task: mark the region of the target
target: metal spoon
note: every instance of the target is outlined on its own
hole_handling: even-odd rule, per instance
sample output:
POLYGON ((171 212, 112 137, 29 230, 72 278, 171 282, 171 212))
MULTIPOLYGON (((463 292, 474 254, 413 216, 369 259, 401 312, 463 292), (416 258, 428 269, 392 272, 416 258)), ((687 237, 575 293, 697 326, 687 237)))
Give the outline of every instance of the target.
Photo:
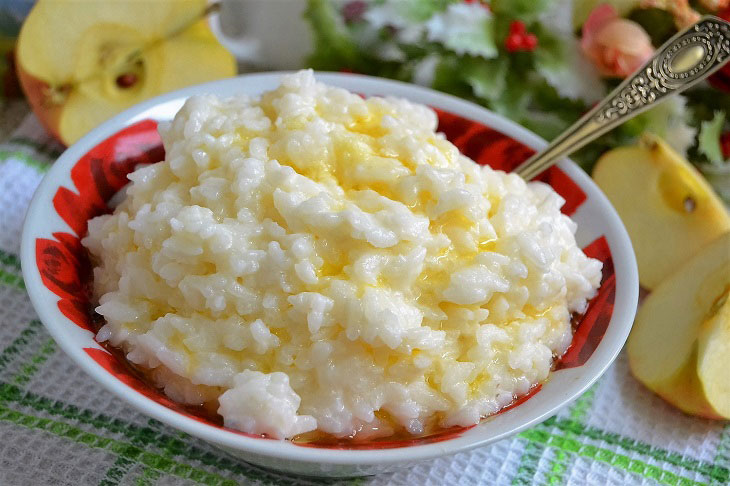
POLYGON ((620 84, 616 89, 552 142, 542 151, 534 155, 515 169, 516 173, 528 181, 568 155, 610 130, 655 105, 703 80, 723 66, 730 58, 730 23, 714 16, 705 16, 701 20, 673 37, 657 50, 656 55, 635 73, 620 84))

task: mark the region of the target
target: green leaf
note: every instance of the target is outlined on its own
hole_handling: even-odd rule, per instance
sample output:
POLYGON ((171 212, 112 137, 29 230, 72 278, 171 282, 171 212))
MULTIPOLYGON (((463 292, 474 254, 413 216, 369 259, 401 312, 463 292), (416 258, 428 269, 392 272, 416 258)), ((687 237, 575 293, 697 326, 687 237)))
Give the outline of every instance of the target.
POLYGON ((462 65, 462 74, 464 79, 472 88, 476 96, 489 100, 493 100, 499 98, 504 91, 505 87, 507 70, 509 69, 509 61, 504 57, 493 59, 489 59, 473 58, 465 59, 462 65))
POLYGON ((605 93, 605 86, 596 69, 583 55, 580 51, 577 39, 572 36, 566 37, 555 35, 542 25, 536 25, 532 30, 538 38, 538 47, 534 54, 536 71, 564 98, 592 103, 602 98, 605 93))
POLYGON ((529 116, 522 122, 524 126, 538 135, 547 140, 552 140, 561 134, 567 126, 566 122, 558 114, 545 112, 533 112, 531 111, 529 116))
POLYGON ((497 57, 498 53, 495 37, 493 17, 489 11, 479 4, 467 4, 462 3, 450 5, 446 10, 431 17, 425 25, 429 41, 436 42, 459 55, 465 55, 480 56, 486 58, 492 58, 497 57))
POLYGON ((344 68, 354 68, 358 63, 358 47, 348 34, 341 22, 339 14, 332 3, 327 0, 309 0, 307 8, 303 17, 309 21, 314 40, 314 51, 308 59, 308 65, 316 69, 325 70, 338 70, 344 68))
POLYGON ((716 111, 712 120, 702 122, 698 140, 698 150, 707 157, 711 163, 718 166, 724 164, 724 159, 720 143, 720 140, 725 120, 725 113, 721 111, 716 111))
POLYGON ((462 76, 461 61, 459 57, 452 54, 443 56, 435 70, 432 88, 467 99, 473 98, 473 92, 471 86, 466 82, 462 76))
POLYGON ((548 7, 551 1, 559 1, 557 0, 492 0, 491 4, 491 8, 496 16, 504 16, 513 19, 518 19, 526 21, 533 21, 548 7))
POLYGON ((457 0, 391 0, 399 13, 405 18, 414 22, 423 22, 427 20, 437 13, 445 10, 450 3, 453 3, 457 0))
POLYGON ((564 97, 550 84, 546 82, 540 82, 533 85, 532 89, 534 93, 530 109, 539 112, 549 113, 557 117, 562 120, 561 129, 563 129, 577 120, 587 111, 588 106, 580 100, 571 100, 564 97))
POLYGON ((505 89, 500 97, 493 100, 490 107, 495 111, 508 117, 509 118, 518 122, 523 122, 528 105, 529 106, 533 96, 532 86, 530 84, 530 76, 526 73, 513 68, 520 63, 512 63, 513 69, 508 70, 505 82, 505 89))
POLYGON ((713 119, 716 110, 724 111, 726 114, 730 114, 730 96, 724 95, 717 90, 708 86, 706 87, 697 87, 689 89, 682 95, 688 99, 688 104, 690 108, 689 112, 693 116, 694 120, 693 124, 699 126, 702 121, 708 121, 713 119))
POLYGON ((444 40, 444 46, 459 54, 464 54, 479 55, 485 58, 493 58, 497 56, 497 50, 493 35, 492 22, 487 19, 481 27, 470 31, 455 32, 444 40))
POLYGON ((696 128, 688 123, 690 118, 687 106, 687 99, 683 96, 677 95, 668 99, 634 119, 643 121, 645 130, 649 131, 657 135, 666 140, 668 144, 681 154, 686 157, 688 149, 694 144, 697 133, 696 128))

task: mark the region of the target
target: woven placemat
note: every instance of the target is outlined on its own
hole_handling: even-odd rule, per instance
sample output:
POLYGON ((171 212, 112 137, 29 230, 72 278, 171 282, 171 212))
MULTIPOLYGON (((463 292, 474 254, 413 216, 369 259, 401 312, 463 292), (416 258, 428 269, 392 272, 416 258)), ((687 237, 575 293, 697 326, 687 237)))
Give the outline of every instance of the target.
POLYGON ((322 484, 409 485, 481 484, 552 485, 701 484, 730 485, 730 425, 684 416, 632 380, 623 354, 594 387, 553 418, 510 439, 468 452, 428 462, 393 474, 343 481, 305 479, 276 474, 231 458, 210 445, 141 415, 97 385, 63 354, 39 322, 25 292, 18 255, 23 218, 34 189, 62 148, 47 137, 35 118, 29 115, 7 139, 0 147, 0 486, 55 485, 152 485, 185 484, 225 485, 246 484, 322 484))

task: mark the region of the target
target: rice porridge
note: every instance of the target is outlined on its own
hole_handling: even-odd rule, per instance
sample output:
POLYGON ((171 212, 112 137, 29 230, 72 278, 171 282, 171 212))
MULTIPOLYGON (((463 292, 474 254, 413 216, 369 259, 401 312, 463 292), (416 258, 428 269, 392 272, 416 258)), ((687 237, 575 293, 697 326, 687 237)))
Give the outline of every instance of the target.
POLYGON ((471 425, 509 404, 548 376, 553 359, 563 353, 571 341, 571 313, 582 312, 600 283, 602 263, 587 257, 575 243, 575 223, 559 211, 564 201, 549 186, 475 164, 436 131, 437 118, 432 109, 400 99, 361 96, 315 82, 311 70, 283 77, 280 87, 259 97, 196 96, 188 100, 172 122, 160 125, 166 160, 134 171, 125 200, 112 213, 90 220, 84 243, 94 263, 94 291, 105 323, 96 339, 122 349, 131 363, 144 370, 169 397, 181 403, 214 407, 229 428, 286 439, 311 431, 366 440, 402 432, 421 434, 427 426, 471 425))

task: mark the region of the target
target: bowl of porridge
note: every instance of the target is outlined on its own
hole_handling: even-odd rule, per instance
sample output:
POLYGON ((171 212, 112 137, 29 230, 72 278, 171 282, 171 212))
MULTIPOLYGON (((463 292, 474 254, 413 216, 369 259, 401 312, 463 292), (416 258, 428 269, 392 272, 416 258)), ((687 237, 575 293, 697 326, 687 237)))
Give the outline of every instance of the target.
POLYGON ((615 358, 630 330, 638 294, 636 266, 628 236, 608 201, 581 170, 567 159, 529 184, 509 171, 546 144, 533 134, 477 106, 431 90, 365 76, 304 72, 248 75, 189 88, 148 101, 108 121, 67 150, 49 172, 31 202, 23 234, 22 259, 26 284, 39 316, 59 344, 93 379, 149 416, 208 441, 245 460, 268 467, 308 475, 345 476, 376 473, 496 441, 549 417, 593 383, 615 358))

